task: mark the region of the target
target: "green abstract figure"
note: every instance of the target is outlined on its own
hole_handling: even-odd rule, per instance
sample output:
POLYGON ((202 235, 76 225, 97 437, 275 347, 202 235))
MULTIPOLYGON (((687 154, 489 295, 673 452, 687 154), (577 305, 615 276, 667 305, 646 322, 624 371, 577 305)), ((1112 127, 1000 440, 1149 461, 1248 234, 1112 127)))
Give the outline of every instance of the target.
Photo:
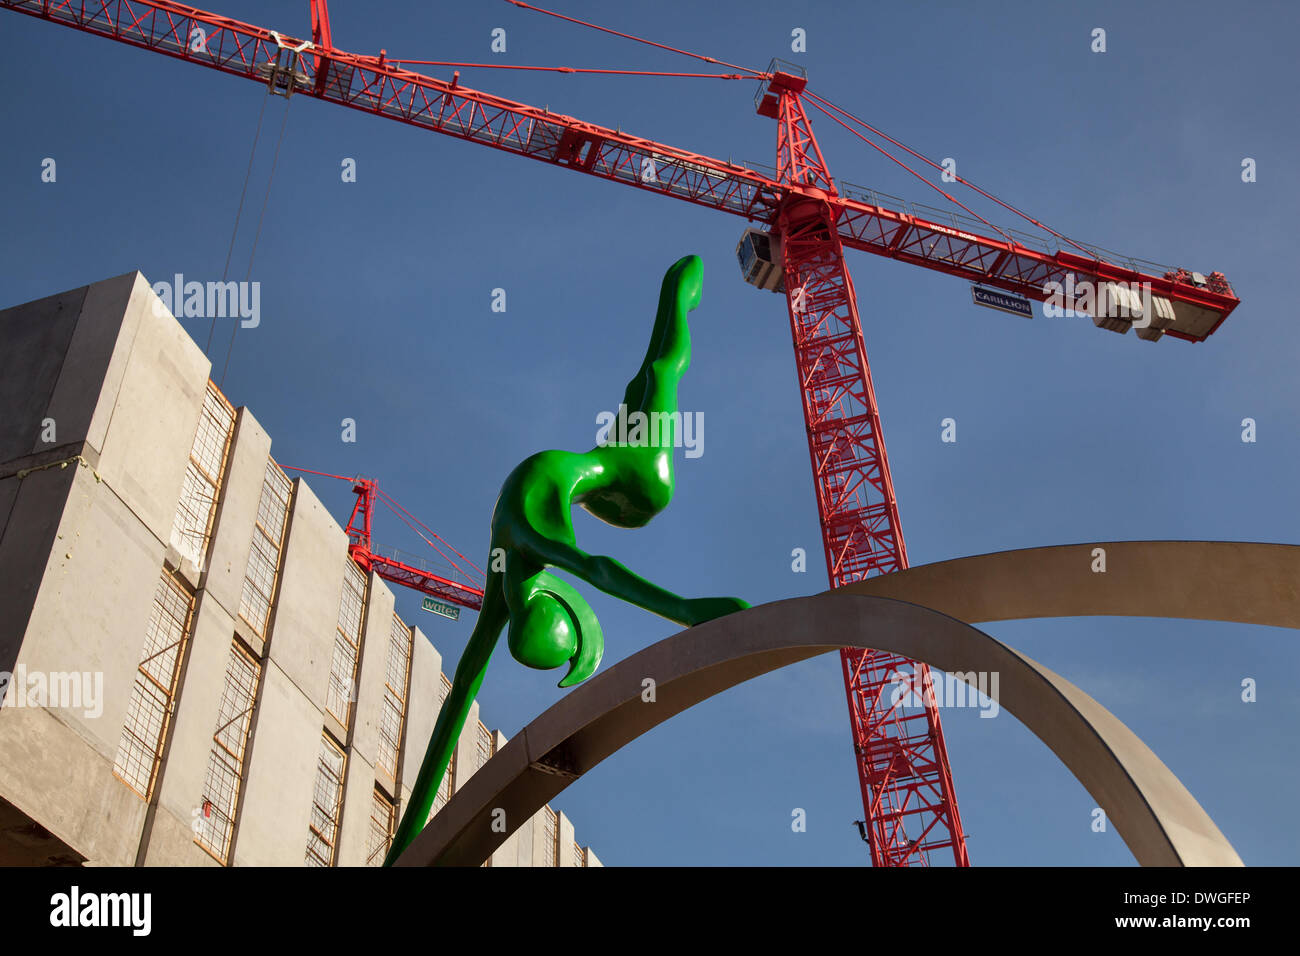
POLYGON ((702 280, 702 261, 692 254, 674 263, 664 278, 653 332, 644 360, 627 387, 623 404, 657 423, 650 440, 603 444, 583 454, 550 449, 527 458, 508 475, 492 511, 489 571, 482 608, 438 718, 406 810, 384 865, 391 865, 425 825, 474 698, 479 691, 501 631, 508 624, 508 647, 516 660, 533 668, 550 669, 569 664, 559 687, 576 686, 594 673, 603 655, 603 636, 594 613, 574 588, 547 570, 550 566, 569 573, 603 591, 685 626, 695 625, 750 606, 740 599, 725 597, 686 599, 644 580, 610 557, 588 555, 576 546, 570 508, 576 504, 611 525, 628 528, 642 527, 670 503, 673 493, 673 450, 679 423, 677 387, 690 362, 690 337, 687 314, 699 305, 702 280))

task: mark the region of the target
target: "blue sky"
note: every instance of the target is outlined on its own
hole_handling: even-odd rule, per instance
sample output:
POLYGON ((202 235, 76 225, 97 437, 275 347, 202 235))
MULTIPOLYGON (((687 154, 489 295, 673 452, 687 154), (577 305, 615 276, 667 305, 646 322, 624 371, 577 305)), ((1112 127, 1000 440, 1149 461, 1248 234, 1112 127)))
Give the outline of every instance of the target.
MULTIPOLYGON (((965 282, 864 254, 849 255, 912 564, 1010 548, 1109 539, 1300 540, 1297 333, 1293 305, 1297 72, 1293 41, 1300 19, 1290 4, 1060 4, 600 3, 566 0, 562 12, 761 69, 773 55, 803 63, 818 92, 1069 235, 1147 259, 1226 273, 1244 303, 1207 343, 1144 342, 1094 329, 1086 319, 1022 319, 973 306, 965 282), (957 419, 957 443, 939 441, 944 417, 957 419), (789 52, 793 28, 807 31, 807 53, 789 52), (1241 442, 1242 418, 1257 420, 1258 442, 1241 442), (1241 182, 1242 158, 1256 159, 1258 181, 1241 182), (1090 52, 1093 28, 1106 29, 1107 52, 1090 52)), ((741 282, 732 253, 745 221, 301 97, 294 98, 252 274, 262 285, 262 325, 239 333, 224 390, 268 428, 281 463, 377 477, 385 490, 480 564, 492 505, 504 474, 536 449, 591 447, 597 412, 614 407, 643 353, 663 270, 686 252, 704 258, 705 282, 681 404, 707 420, 703 457, 679 460, 674 504, 643 531, 619 531, 578 513, 579 542, 684 595, 737 594, 757 603, 824 590, 817 519, 784 303, 741 282), (795 546, 814 557, 805 575, 790 571, 795 546), (341 419, 357 420, 357 443, 341 442, 341 419), (357 183, 340 182, 344 157, 357 160, 357 183), (491 312, 492 289, 507 289, 507 312, 491 312)), ((1 13, 0 197, 8 227, 0 239, 0 305, 12 305, 138 268, 149 278, 220 278, 264 90, 260 86, 10 13, 1 13), (42 158, 57 159, 58 182, 40 183, 42 158)), ((832 655, 761 678, 679 716, 607 761, 555 801, 576 822, 578 839, 611 864, 864 864, 867 855, 850 822, 862 816, 837 658, 832 655), (807 833, 791 832, 791 809, 807 810, 807 833)), ((1291 631, 1210 623, 1094 618, 992 625, 987 630, 1079 684, 1141 736, 1196 796, 1250 865, 1297 863, 1295 739, 1300 653, 1291 631), (1239 701, 1242 678, 1258 679, 1258 703, 1239 701)), ((1132 863, 1117 834, 1091 832, 1093 799, 1014 718, 949 708, 942 716, 972 860, 979 865, 1132 863)), ((691 62, 498 3, 335 2, 334 42, 354 52, 427 59, 489 61, 492 28, 507 30, 506 63, 695 71, 691 62)), ((775 125, 753 113, 752 83, 462 71, 462 83, 717 157, 773 163, 775 125)), ((560 696, 553 675, 524 669, 499 648, 479 699, 489 723, 510 735, 560 696)), ((813 122, 833 175, 931 205, 939 195, 816 115, 813 122)), ((608 663, 675 632, 676 626, 585 588, 606 632, 608 663)), ((242 278, 285 101, 270 101, 231 271, 242 278)), ((211 0, 216 12, 301 36, 309 31, 306 0, 211 0)), ((454 662, 471 628, 421 611, 418 594, 399 593, 399 607, 454 662)), ((343 522, 353 499, 345 483, 314 478, 312 486, 343 522)), ((421 542, 381 515, 376 542, 415 551, 421 542)), ((207 320, 185 323, 202 346, 207 320)), ((229 325, 217 328, 218 374, 229 325)))

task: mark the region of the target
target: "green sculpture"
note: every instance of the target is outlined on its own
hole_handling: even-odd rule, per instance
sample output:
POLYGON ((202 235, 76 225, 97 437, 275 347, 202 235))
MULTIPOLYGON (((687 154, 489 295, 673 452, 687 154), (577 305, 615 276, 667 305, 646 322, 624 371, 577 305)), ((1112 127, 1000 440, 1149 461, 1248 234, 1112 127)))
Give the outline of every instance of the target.
POLYGON ((650 439, 603 444, 583 454, 549 449, 527 458, 507 476, 493 510, 489 570, 481 612, 455 672, 452 688, 441 709, 406 810, 384 864, 391 865, 425 825, 472 703, 478 692, 502 629, 508 624, 508 647, 517 661, 540 670, 570 665, 559 686, 571 687, 593 675, 603 655, 603 637, 594 613, 574 588, 547 570, 550 566, 569 573, 610 594, 683 625, 695 625, 750 606, 735 597, 684 599, 639 577, 613 558, 589 555, 576 546, 570 511, 575 503, 612 526, 641 528, 670 503, 673 493, 673 452, 678 424, 677 387, 690 362, 690 337, 687 314, 699 305, 702 280, 702 261, 692 254, 676 262, 664 277, 653 333, 643 363, 627 387, 623 405, 652 419, 661 427, 650 429, 650 439))

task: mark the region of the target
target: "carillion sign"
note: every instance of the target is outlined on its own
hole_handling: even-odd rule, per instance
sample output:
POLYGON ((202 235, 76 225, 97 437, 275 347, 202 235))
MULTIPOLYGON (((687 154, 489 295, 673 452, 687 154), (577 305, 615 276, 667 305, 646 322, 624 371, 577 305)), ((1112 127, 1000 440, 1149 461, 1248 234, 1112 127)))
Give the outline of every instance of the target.
POLYGON ((460 610, 458 606, 426 596, 423 600, 422 606, 424 610, 429 611, 452 620, 459 620, 460 610))
POLYGON ((988 289, 978 286, 972 286, 972 293, 973 299, 976 304, 1033 319, 1033 310, 1030 301, 1025 297, 1010 293, 988 289))

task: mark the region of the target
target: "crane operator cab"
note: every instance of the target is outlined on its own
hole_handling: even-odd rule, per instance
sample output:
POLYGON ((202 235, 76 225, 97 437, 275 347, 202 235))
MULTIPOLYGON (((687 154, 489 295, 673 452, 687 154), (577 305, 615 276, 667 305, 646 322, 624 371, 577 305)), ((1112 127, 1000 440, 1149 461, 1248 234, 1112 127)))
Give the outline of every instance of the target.
POLYGON ((757 287, 781 294, 785 294, 780 239, 765 231, 747 228, 735 249, 744 280, 757 287))

